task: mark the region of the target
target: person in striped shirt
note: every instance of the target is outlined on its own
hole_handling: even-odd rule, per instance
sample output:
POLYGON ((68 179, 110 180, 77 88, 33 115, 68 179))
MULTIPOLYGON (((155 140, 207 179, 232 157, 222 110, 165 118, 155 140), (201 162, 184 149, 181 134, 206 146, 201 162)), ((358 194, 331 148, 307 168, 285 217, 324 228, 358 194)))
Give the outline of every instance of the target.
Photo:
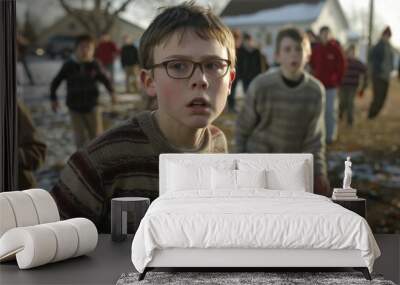
POLYGON ((278 33, 276 43, 276 59, 280 65, 277 69, 257 76, 250 84, 247 99, 237 119, 236 130, 236 152, 253 153, 312 153, 314 157, 314 193, 330 196, 331 192, 327 175, 325 151, 325 131, 324 124, 325 90, 321 82, 304 70, 306 64, 311 52, 309 40, 301 31, 295 28, 285 28, 278 33))
MULTIPOLYGON (((182 152, 205 153, 227 153, 227 142, 224 133, 211 123, 223 112, 235 75, 235 48, 233 36, 229 29, 208 9, 190 2, 175 6, 169 7, 156 17, 142 36, 139 51, 141 70, 140 76, 141 82, 148 95, 157 97, 158 109, 141 113, 121 125, 109 130, 71 156, 60 176, 60 180, 51 192, 56 201, 63 218, 86 217, 93 221, 100 232, 110 232, 110 200, 115 197, 132 196, 148 197, 152 200, 158 196, 159 173, 158 168, 160 153, 178 153, 182 152)), ((133 229, 132 219, 128 217, 128 231, 133 229)))
POLYGON ((355 55, 355 47, 353 43, 346 49, 347 63, 347 67, 343 78, 341 84, 339 91, 339 118, 342 119, 346 113, 347 119, 347 124, 352 127, 354 118, 354 100, 357 93, 361 96, 365 90, 367 85, 367 69, 366 65, 361 62, 355 55))

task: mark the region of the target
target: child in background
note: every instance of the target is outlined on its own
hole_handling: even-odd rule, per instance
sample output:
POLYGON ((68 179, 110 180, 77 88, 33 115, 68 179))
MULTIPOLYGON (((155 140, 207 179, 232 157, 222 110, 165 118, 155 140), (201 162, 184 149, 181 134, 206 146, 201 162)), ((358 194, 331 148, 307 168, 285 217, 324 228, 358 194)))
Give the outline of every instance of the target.
POLYGON ((319 41, 314 44, 310 60, 310 66, 312 70, 312 74, 319 80, 322 82, 325 88, 325 96, 326 100, 324 113, 325 117, 326 143, 331 145, 336 139, 338 134, 337 130, 338 110, 338 103, 339 101, 337 92, 344 74, 346 64, 345 57, 340 44, 333 36, 331 29, 327 26, 320 27, 319 37, 319 41))
POLYGON ((347 61, 347 67, 343 78, 341 84, 339 91, 339 117, 341 120, 346 112, 347 118, 347 123, 350 127, 353 125, 354 111, 354 99, 357 93, 359 93, 361 97, 367 85, 367 68, 359 59, 355 57, 355 47, 352 43, 346 51, 347 61))
POLYGON ((51 107, 55 113, 59 108, 59 103, 57 99, 56 91, 63 80, 66 80, 67 88, 66 104, 69 110, 72 126, 74 132, 76 147, 79 149, 103 132, 103 128, 102 113, 100 108, 97 104, 99 93, 97 82, 99 81, 105 85, 110 94, 113 104, 117 101, 114 93, 112 84, 106 74, 94 58, 94 52, 95 48, 94 39, 88 35, 82 35, 77 37, 75 51, 75 55, 65 62, 56 76, 51 83, 50 91, 51 107))
POLYGON ((237 152, 252 153, 312 153, 314 157, 314 193, 330 196, 330 192, 326 166, 325 149, 324 113, 325 101, 325 90, 322 84, 315 78, 303 70, 311 53, 309 40, 302 32, 295 28, 285 28, 278 33, 276 43, 276 59, 280 65, 279 69, 262 74, 256 77, 250 85, 246 102, 237 120, 236 139, 237 152))

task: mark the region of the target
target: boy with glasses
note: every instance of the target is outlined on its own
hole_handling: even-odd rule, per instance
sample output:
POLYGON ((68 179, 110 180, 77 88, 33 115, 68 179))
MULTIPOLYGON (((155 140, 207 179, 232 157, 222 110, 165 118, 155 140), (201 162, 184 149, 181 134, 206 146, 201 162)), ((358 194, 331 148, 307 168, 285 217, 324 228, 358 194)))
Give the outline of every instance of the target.
POLYGON ((159 154, 166 153, 192 152, 197 153, 219 153, 227 152, 227 141, 221 130, 211 124, 223 112, 235 73, 235 49, 233 36, 228 28, 208 9, 189 3, 168 8, 154 19, 141 38, 139 53, 141 67, 140 80, 148 95, 157 97, 158 109, 153 112, 142 112, 122 125, 108 131, 77 153, 73 154, 52 193, 56 200, 62 216, 66 218, 81 216, 89 218, 96 224, 100 232, 110 232, 110 199, 114 197, 129 196, 140 196, 155 199, 158 195, 158 168, 159 154))
POLYGON ((330 196, 330 192, 326 166, 324 119, 323 115, 325 104, 325 90, 322 84, 315 78, 304 70, 311 52, 310 42, 304 33, 295 28, 285 28, 278 33, 276 43, 276 58, 280 65, 277 70, 262 74, 255 78, 250 84, 247 101, 237 119, 236 138, 236 147, 238 152, 261 153, 312 153, 314 157, 314 193, 330 196))

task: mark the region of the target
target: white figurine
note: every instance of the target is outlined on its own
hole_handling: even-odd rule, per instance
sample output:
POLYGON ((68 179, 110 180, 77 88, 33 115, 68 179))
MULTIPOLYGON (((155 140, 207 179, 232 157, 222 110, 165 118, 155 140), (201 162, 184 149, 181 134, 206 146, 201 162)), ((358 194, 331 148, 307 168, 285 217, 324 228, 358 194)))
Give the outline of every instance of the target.
POLYGON ((351 188, 352 170, 351 171, 352 162, 350 161, 350 157, 347 157, 347 159, 344 164, 345 164, 344 176, 343 183, 343 189, 353 189, 351 188))

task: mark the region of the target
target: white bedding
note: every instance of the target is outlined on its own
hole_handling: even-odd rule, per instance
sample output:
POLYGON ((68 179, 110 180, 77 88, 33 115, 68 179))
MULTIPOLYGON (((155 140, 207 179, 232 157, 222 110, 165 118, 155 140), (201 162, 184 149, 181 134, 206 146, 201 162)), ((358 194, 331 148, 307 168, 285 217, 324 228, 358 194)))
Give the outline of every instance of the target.
POLYGON ((261 189, 248 189, 246 190, 221 192, 219 197, 207 196, 203 191, 200 197, 197 191, 173 192, 162 195, 152 203, 141 223, 132 243, 132 261, 136 269, 141 273, 152 258, 155 249, 175 248, 254 248, 325 249, 359 249, 370 273, 375 259, 380 256, 380 252, 369 226, 364 218, 332 202, 326 197, 305 192, 295 191, 276 191, 261 189))

